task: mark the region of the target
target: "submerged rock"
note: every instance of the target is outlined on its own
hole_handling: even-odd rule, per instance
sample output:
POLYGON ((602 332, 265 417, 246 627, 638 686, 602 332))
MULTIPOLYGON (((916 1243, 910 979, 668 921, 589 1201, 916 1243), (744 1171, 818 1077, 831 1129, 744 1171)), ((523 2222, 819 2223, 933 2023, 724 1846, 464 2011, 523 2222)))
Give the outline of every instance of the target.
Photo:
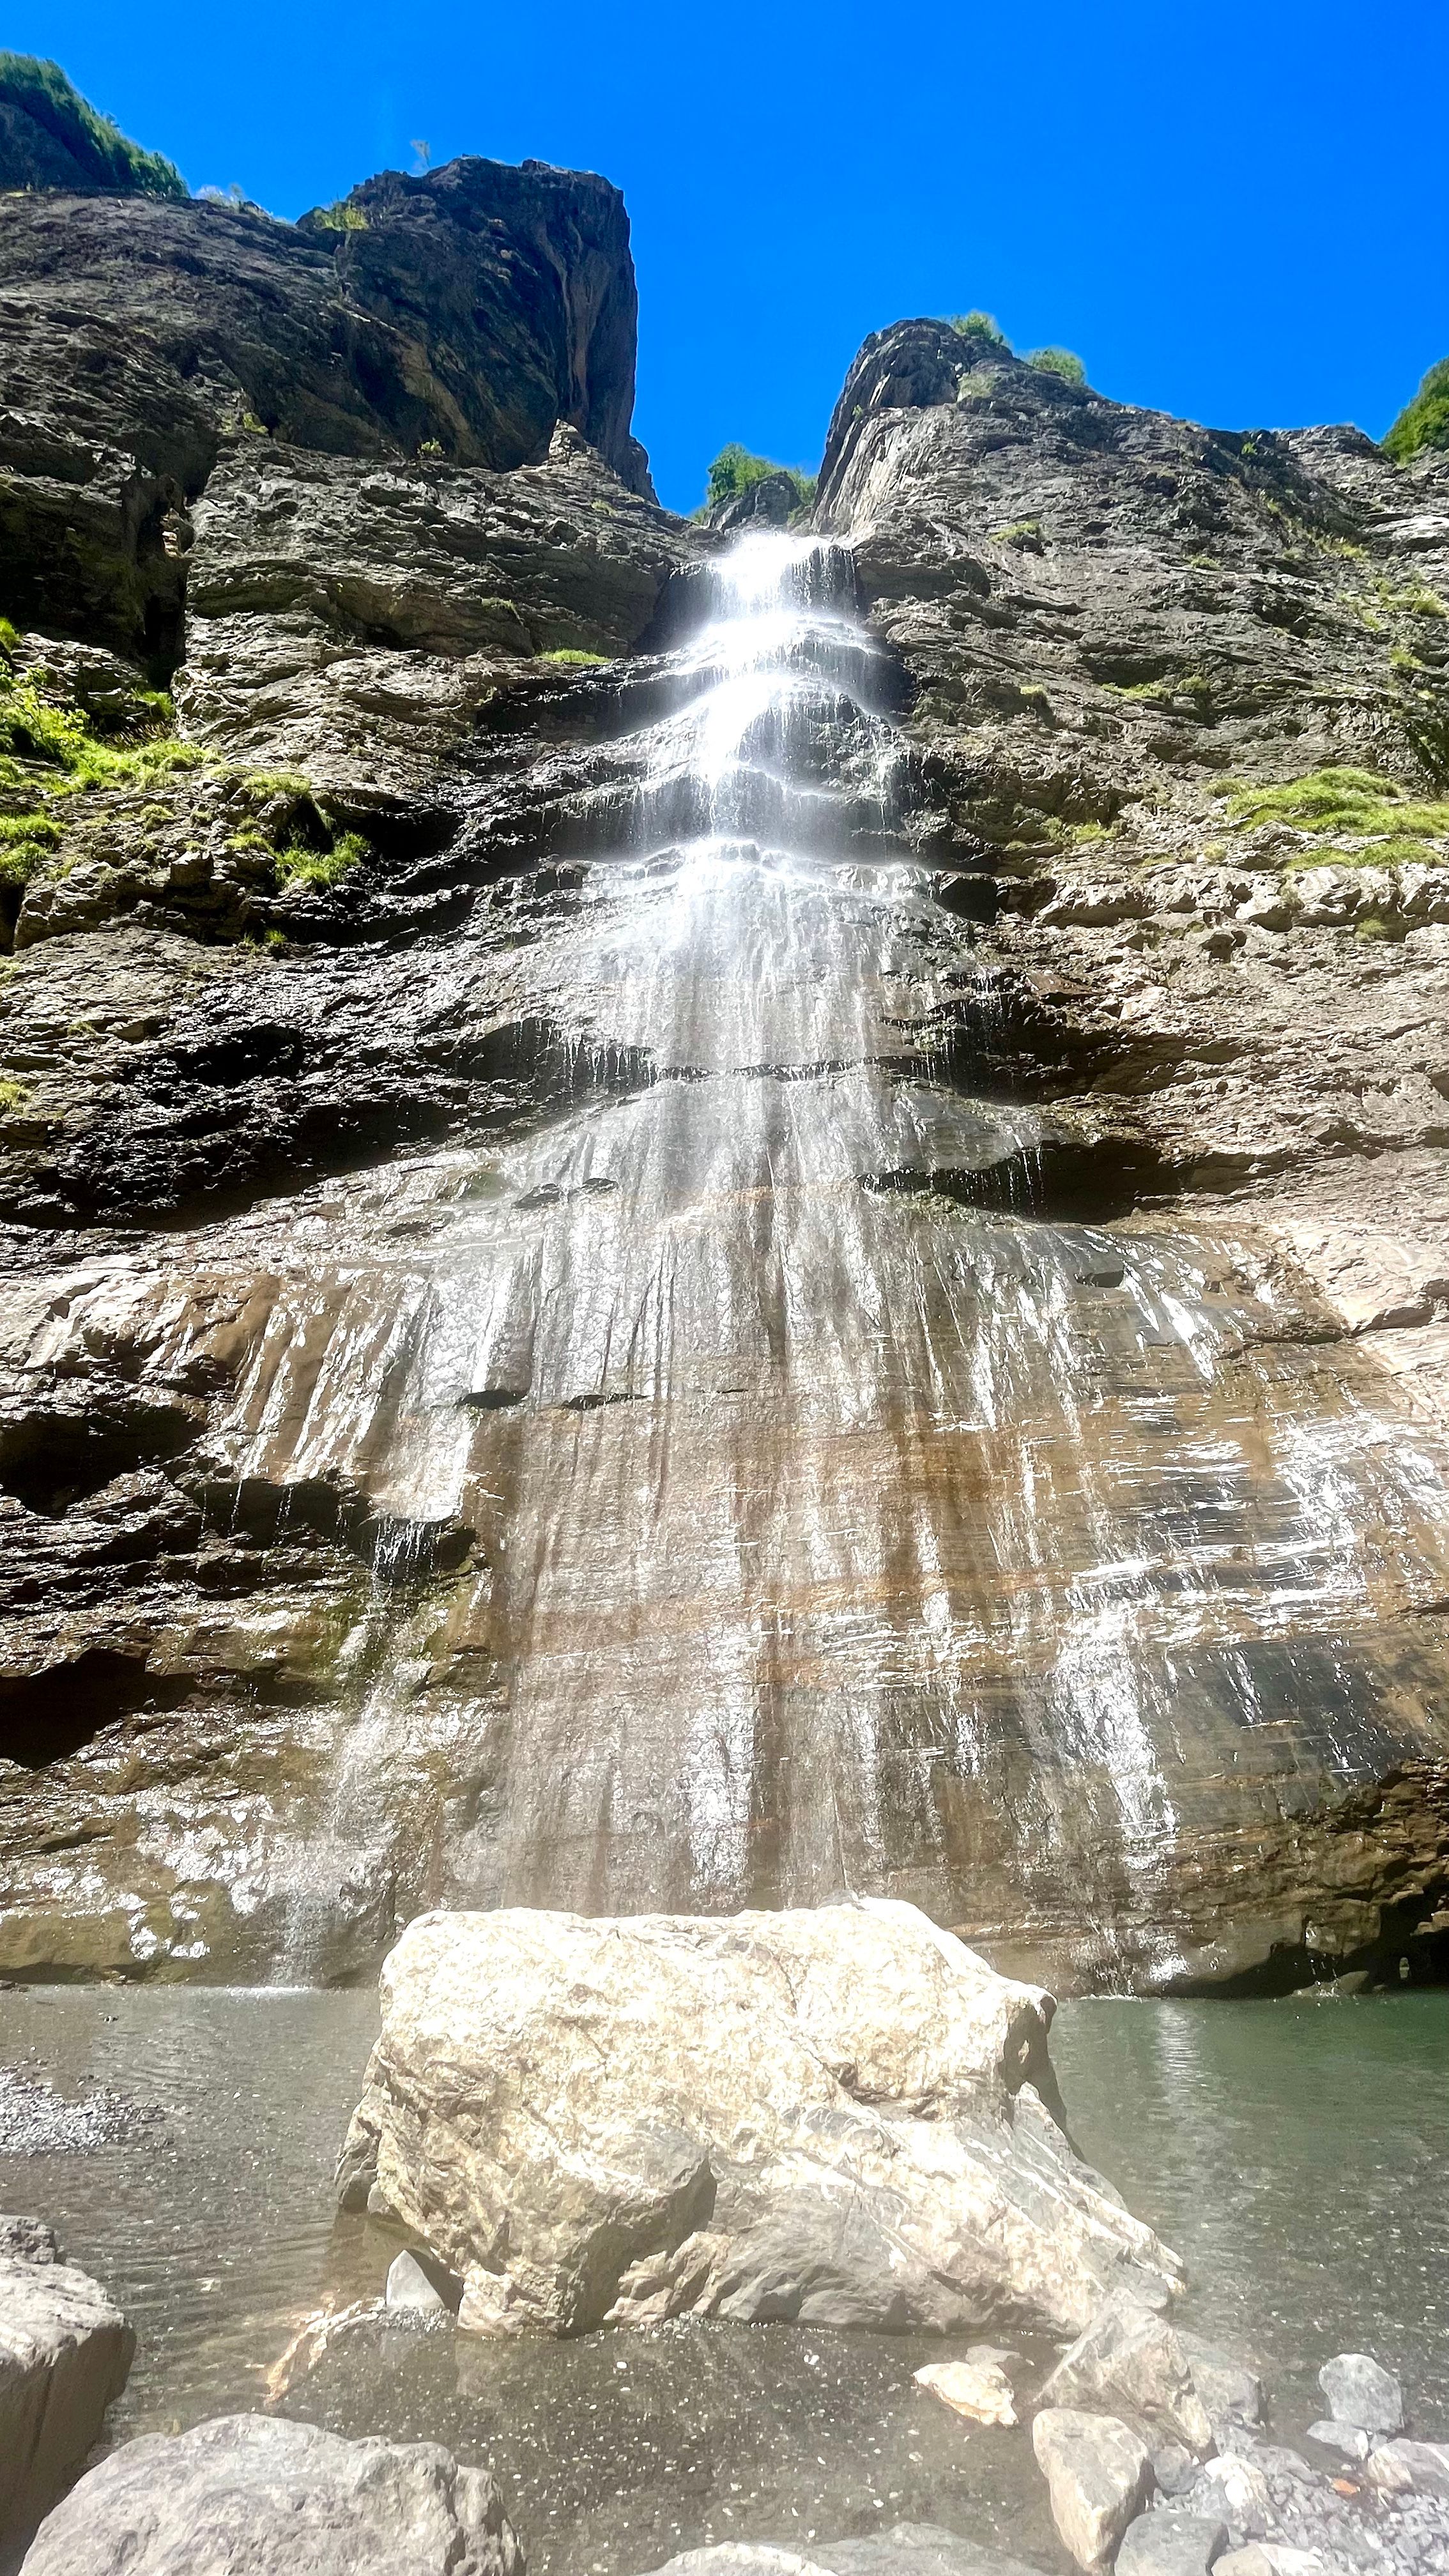
POLYGON ((84 2272, 58 2260, 54 2236, 39 2220, 9 2219, 4 2222, 6 2245, 15 2249, 0 2255, 0 2555, 7 2543, 28 2536, 98 2438, 107 2408, 125 2386, 135 2348, 135 2333, 101 2287, 84 2272))
POLYGON ((1033 2420, 1032 2437, 1036 2457, 1047 2479, 1053 2516, 1064 2545, 1082 2569, 1096 2576, 1112 2563, 1125 2531, 1147 2505, 1155 2481, 1150 2456, 1131 2428, 1116 2418, 1063 2408, 1046 2408, 1033 2420))
POLYGON ((974 2421, 1010 2427, 1017 2422, 1011 2383, 999 2366, 984 2362, 972 2362, 969 2358, 956 2362, 925 2365, 914 2373, 915 2382, 933 2394, 954 2411, 974 2421))
POLYGON ((89 2472, 43 2525, 25 2562, 25 2576, 183 2576, 183 2571, 247 2571, 247 2576, 523 2576, 523 2557, 491 2476, 431 2444, 399 2445, 379 2440, 350 2441, 311 2425, 253 2414, 213 2419, 177 2437, 151 2436, 127 2444, 89 2472))
POLYGON ((655 2572, 655 2576, 1037 2576, 1012 2558, 934 2526, 900 2523, 878 2533, 831 2542, 812 2541, 800 2548, 765 2542, 721 2543, 681 2553, 655 2572))
POLYGON ((1050 1999, 995 1972, 909 1905, 870 1901, 791 1913, 600 1920, 536 1911, 423 1916, 411 1925, 383 1968, 383 2026, 338 2170, 344 2205, 389 2209, 465 2278, 460 2323, 478 2332, 569 2332, 685 2314, 891 2329, 1026 2326, 1060 2337, 1080 2330, 1116 2286, 1136 2282, 1165 2298, 1180 2284, 1181 2265, 1076 2156, 1043 2105, 1050 1999))

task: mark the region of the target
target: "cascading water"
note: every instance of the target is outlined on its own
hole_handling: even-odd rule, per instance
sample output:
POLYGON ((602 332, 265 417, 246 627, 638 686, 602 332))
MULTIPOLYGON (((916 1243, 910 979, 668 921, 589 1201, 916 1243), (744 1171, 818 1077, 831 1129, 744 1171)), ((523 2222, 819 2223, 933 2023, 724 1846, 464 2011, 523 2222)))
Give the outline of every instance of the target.
POLYGON ((710 617, 648 680, 653 720, 613 746, 611 780, 579 803, 584 889, 574 920, 519 968, 529 1007, 589 1063, 643 1066, 636 1089, 599 1091, 501 1157, 454 1149, 326 1193, 238 1393, 239 1472, 346 1483, 402 1527, 472 1531, 473 1560, 395 1629, 292 1876, 289 1974, 328 1972, 328 1923, 421 1903, 531 1902, 613 1911, 815 1902, 846 1888, 900 1893, 971 1929, 1003 1964, 1056 1958, 1083 1979, 1176 1974, 1176 1855, 1234 1826, 1226 1783, 1271 1761, 1312 1789, 1350 1723, 1361 1763, 1384 1762, 1420 1687, 1410 1612, 1445 1587, 1441 1465, 1311 1349, 1275 1337, 1272 1296, 1252 1297, 1219 1246, 973 1207, 971 1174, 1030 1171, 1039 1115, 971 1097, 947 1078, 939 1033, 987 1010, 987 986, 896 830, 905 772, 889 666, 854 615, 848 553, 760 535, 715 565, 710 617), (347 1226, 365 1207, 368 1257, 349 1254, 347 1226))

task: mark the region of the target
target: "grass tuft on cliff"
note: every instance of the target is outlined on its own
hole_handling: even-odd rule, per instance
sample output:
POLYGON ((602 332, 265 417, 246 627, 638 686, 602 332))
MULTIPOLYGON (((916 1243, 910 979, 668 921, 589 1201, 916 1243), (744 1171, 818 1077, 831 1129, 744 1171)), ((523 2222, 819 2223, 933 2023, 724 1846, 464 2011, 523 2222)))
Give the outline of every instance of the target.
POLYGON ((1055 375, 1064 382, 1085 389, 1087 382, 1086 370, 1082 360, 1074 353, 1061 347, 1047 346, 1027 354, 1026 363, 1038 371, 1055 375))
POLYGON ((1372 845, 1352 852, 1331 845, 1290 862, 1290 866, 1312 865, 1327 857, 1348 864, 1411 864, 1439 858, 1427 843, 1449 836, 1449 802, 1413 800, 1394 782, 1376 773, 1349 767, 1327 767, 1288 782, 1267 786, 1232 786, 1224 789, 1231 821, 1242 828, 1277 822, 1317 836, 1347 835, 1372 845))
POLYGON ((32 682, 0 682, 0 755, 55 767, 62 773, 51 793, 71 792, 97 785, 138 783, 200 765, 204 756, 199 747, 181 742, 169 733, 150 733, 141 742, 120 746, 99 740, 78 711, 57 708, 42 698, 32 682))
POLYGON ((1449 451, 1449 358, 1428 369, 1416 395, 1393 422, 1382 443, 1385 452, 1396 462, 1403 464, 1425 449, 1449 451))
POLYGON ((275 852, 274 865, 278 884, 331 886, 369 855, 368 842, 357 832, 344 832, 337 836, 327 850, 320 850, 300 844, 289 845, 275 852))
POLYGON ((706 499, 702 509, 706 512, 742 497, 758 484, 776 475, 785 474, 794 487, 799 508, 808 509, 814 501, 817 478, 799 469, 791 468, 752 453, 738 442, 731 442, 717 455, 708 468, 706 499))
POLYGON ((135 144, 108 118, 94 110, 55 62, 11 52, 0 52, 0 108, 11 108, 44 132, 78 167, 83 184, 104 193, 140 193, 183 201, 190 195, 183 177, 168 160, 135 144))

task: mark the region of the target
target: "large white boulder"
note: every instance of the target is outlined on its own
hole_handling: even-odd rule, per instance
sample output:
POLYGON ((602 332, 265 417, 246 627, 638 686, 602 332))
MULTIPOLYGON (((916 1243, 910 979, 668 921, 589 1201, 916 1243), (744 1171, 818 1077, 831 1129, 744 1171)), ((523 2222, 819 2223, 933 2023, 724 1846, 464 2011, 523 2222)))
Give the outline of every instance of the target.
POLYGON ((245 2415, 212 2419, 179 2436, 151 2436, 124 2445, 88 2473, 43 2525, 23 2564, 23 2576, 523 2576, 522 2556, 491 2476, 433 2444, 399 2445, 376 2439, 354 2441, 290 2419, 245 2415))
POLYGON ((124 2387, 135 2348, 135 2334, 101 2287, 84 2272, 57 2259, 54 2238, 37 2222, 5 2221, 5 2243, 27 2245, 26 2253, 0 2255, 0 2550, 29 2534, 99 2436, 107 2407, 124 2387))
POLYGON ((413 1921, 383 1967, 383 2025, 338 2171, 343 2202, 392 2212, 464 2279, 460 2323, 476 2330, 573 2332, 682 2314, 951 2331, 1004 2326, 1075 2336, 1119 2285, 1160 2302, 1180 2282, 1181 2265, 1076 2156, 1042 2103, 1050 1998, 1002 1976, 910 1905, 869 1900, 808 1911, 596 1920, 539 1910, 431 1914, 413 1921))

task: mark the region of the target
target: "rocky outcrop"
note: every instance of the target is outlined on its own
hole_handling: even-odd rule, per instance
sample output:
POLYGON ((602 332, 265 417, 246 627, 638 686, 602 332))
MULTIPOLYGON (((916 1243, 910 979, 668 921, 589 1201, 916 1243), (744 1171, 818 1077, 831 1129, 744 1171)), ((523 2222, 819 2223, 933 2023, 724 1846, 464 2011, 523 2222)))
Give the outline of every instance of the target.
POLYGON ((1062 2335, 1087 2322, 1114 2280, 1137 2280, 1165 2298, 1179 2285, 1179 2265, 1076 2158, 1045 2108, 1047 1998, 1000 1978, 911 1907, 877 1903, 774 1915, 601 1921, 526 1911, 422 1916, 410 1926, 382 1973, 383 2026, 338 2170, 343 2205, 390 2211, 463 2278, 460 2325, 480 2333, 573 2332, 686 2315, 949 2332, 1001 2324, 1062 2335))
POLYGON ((354 460, 427 456, 503 470, 544 461, 557 424, 571 426, 633 490, 648 492, 647 463, 630 433, 637 310, 627 222, 618 191, 591 175, 467 159, 415 180, 387 173, 294 227, 246 206, 134 196, 17 193, 0 204, 0 610, 16 623, 111 643, 170 669, 181 656, 180 609, 194 502, 221 459, 279 443, 354 460))
POLYGON ((432 2444, 399 2445, 380 2440, 350 2441, 308 2424, 254 2414, 210 2420, 179 2436, 149 2436, 127 2443, 89 2472, 45 2522, 25 2560, 26 2576, 164 2576, 184 2565, 220 2571, 302 2569, 316 2576, 441 2576, 522 2576, 523 2558, 491 2477, 432 2444))
POLYGON ((136 2339, 125 2319, 94 2280, 61 2259, 53 2234, 34 2220, 0 2220, 0 2557, 27 2539, 99 2437, 107 2408, 126 2385, 136 2339))

